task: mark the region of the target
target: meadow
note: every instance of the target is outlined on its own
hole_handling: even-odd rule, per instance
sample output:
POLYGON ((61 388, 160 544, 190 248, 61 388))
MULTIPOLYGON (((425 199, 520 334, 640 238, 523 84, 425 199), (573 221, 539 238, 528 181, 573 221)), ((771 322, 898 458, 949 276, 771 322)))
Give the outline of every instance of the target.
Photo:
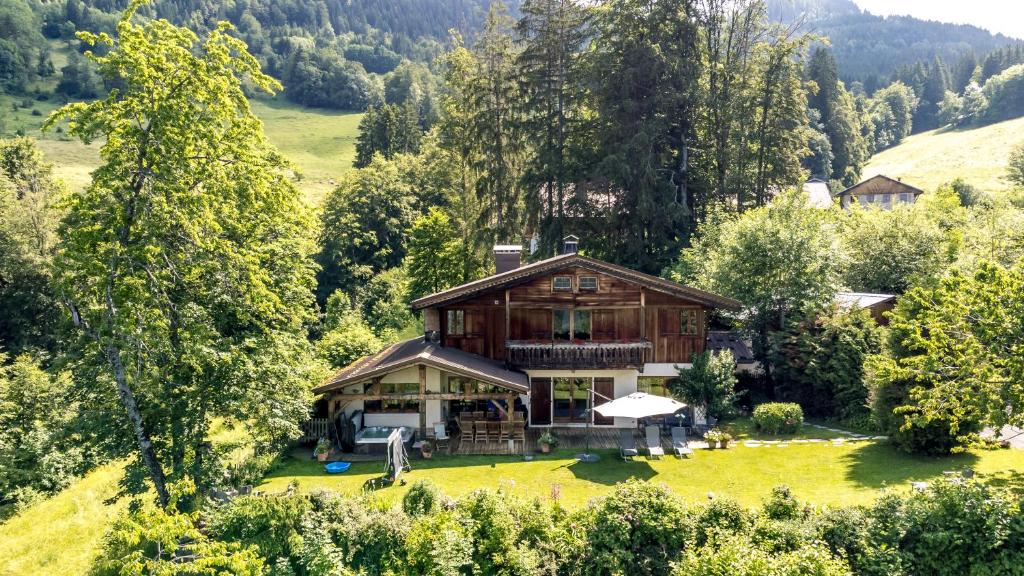
POLYGON ((1024 142, 1024 117, 981 127, 956 129, 948 127, 912 135, 895 147, 885 150, 873 156, 863 171, 862 180, 881 173, 892 178, 900 178, 907 183, 927 191, 935 188, 958 177, 986 192, 1001 193, 1010 189, 1011 185, 1005 178, 1009 154, 1014 146, 1024 142))
MULTIPOLYGON (((351 167, 355 154, 355 144, 361 114, 308 108, 292 104, 280 99, 251 101, 253 110, 263 122, 267 137, 295 167, 296 183, 308 202, 317 206, 326 193, 336 186, 340 177, 351 167)), ((39 144, 47 160, 54 164, 54 173, 73 190, 81 190, 89 183, 90 173, 99 163, 99 143, 85 145, 55 130, 44 133, 39 130, 47 116, 61 104, 53 97, 44 101, 0 95, 0 119, 0 137, 10 137, 20 131, 39 140, 39 144)))

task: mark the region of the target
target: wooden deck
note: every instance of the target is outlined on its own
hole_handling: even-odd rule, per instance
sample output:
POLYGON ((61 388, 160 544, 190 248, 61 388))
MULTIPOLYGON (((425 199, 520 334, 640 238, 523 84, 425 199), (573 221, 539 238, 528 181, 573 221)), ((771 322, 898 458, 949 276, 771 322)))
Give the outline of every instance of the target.
MULTIPOLYGON (((527 428, 526 433, 526 442, 525 451, 521 442, 516 442, 514 451, 510 452, 508 442, 480 442, 474 443, 468 434, 464 439, 459 434, 453 438, 451 444, 451 453, 466 455, 487 455, 535 453, 541 451, 537 441, 540 436, 546 432, 548 428, 527 428)), ((550 429, 559 442, 558 448, 566 448, 584 450, 587 445, 587 428, 554 428, 550 429)), ((590 428, 590 449, 617 449, 618 430, 613 428, 590 428)))

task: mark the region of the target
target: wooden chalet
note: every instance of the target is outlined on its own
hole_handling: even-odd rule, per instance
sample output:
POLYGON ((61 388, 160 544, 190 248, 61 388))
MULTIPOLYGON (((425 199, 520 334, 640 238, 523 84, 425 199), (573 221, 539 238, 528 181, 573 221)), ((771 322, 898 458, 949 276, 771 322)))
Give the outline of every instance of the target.
POLYGON ((883 175, 876 175, 844 190, 838 194, 841 206, 846 210, 855 202, 861 205, 879 207, 885 209, 889 209, 902 204, 913 204, 919 195, 923 193, 922 190, 904 183, 899 179, 893 179, 883 175))
MULTIPOLYGON (((365 426, 400 426, 417 428, 423 437, 433 435, 433 423, 454 421, 459 414, 484 412, 497 419, 511 419, 518 412, 530 427, 567 426, 632 427, 634 419, 604 419, 590 410, 591 398, 616 398, 639 390, 667 395, 667 381, 706 348, 708 313, 715 308, 739 309, 737 301, 577 254, 575 238, 569 237, 562 255, 519 266, 519 246, 496 246, 497 274, 418 299, 410 305, 424 315, 424 336, 398 343, 338 372, 314 390, 326 396, 331 414, 360 412, 365 426)), ((691 416, 701 420, 699 407, 691 416)))

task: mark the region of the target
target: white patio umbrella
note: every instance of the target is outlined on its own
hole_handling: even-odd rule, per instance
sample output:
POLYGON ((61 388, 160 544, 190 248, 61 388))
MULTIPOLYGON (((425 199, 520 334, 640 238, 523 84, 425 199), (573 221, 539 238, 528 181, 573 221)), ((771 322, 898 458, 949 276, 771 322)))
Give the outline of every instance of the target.
POLYGON ((688 405, 671 398, 639 392, 635 392, 595 407, 595 411, 605 417, 641 418, 666 414, 672 414, 688 405))

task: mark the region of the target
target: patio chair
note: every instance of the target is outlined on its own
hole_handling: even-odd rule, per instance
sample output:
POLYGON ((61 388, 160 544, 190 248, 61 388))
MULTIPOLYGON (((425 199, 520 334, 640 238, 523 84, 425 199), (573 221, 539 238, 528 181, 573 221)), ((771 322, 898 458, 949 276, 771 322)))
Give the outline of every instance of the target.
POLYGON ((476 420, 472 423, 474 431, 473 436, 474 443, 486 443, 488 440, 488 434, 486 422, 482 420, 476 420))
POLYGON ((664 456, 664 451, 661 442, 661 438, 660 429, 655 426, 648 426, 645 430, 646 443, 649 456, 650 458, 664 456))
POLYGON ((520 442, 525 450, 526 437, 525 428, 525 422, 514 422, 512 428, 512 436, 513 444, 516 442, 520 442))
POLYGON ((671 428, 672 446, 674 453, 680 458, 685 456, 687 457, 693 454, 693 450, 688 447, 688 442, 685 428, 681 427, 675 427, 671 428))
POLYGON ((500 433, 501 429, 500 426, 501 422, 497 421, 486 421, 487 431, 487 437, 489 441, 499 442, 500 438, 500 433))
POLYGON ((618 431, 618 441, 621 459, 628 461, 639 454, 632 429, 620 428, 618 431))
POLYGON ((500 423, 500 432, 498 440, 500 442, 505 442, 511 439, 512 422, 502 420, 500 423))
POLYGON ((484 411, 473 411, 472 413, 472 417, 476 420, 481 420, 485 418, 485 414, 484 411))
POLYGON ((449 445, 450 437, 449 437, 444 423, 439 422, 434 424, 433 429, 434 427, 435 444, 438 449, 443 448, 447 450, 449 449, 449 445))

